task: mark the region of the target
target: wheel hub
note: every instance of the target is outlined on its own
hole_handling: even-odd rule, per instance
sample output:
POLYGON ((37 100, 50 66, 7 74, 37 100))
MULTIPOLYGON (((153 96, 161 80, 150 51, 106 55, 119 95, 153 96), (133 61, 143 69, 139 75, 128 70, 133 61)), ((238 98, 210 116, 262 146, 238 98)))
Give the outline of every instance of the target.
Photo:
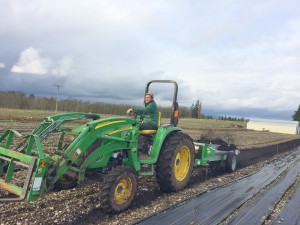
POLYGON ((174 164, 175 176, 178 181, 180 181, 184 180, 188 173, 190 165, 190 152, 187 146, 182 146, 178 153, 177 153, 174 164))
POLYGON ((132 193, 132 182, 130 178, 124 178, 119 181, 115 188, 114 195, 115 202, 118 204, 122 204, 127 201, 130 197, 132 193))

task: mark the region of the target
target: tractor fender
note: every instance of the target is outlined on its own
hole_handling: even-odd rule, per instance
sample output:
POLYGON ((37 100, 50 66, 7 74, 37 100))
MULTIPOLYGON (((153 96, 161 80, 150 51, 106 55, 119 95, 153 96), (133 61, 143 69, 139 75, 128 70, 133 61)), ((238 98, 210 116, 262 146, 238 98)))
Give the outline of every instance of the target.
POLYGON ((154 163, 156 163, 158 159, 160 152, 165 140, 171 133, 176 132, 182 131, 182 129, 178 127, 174 127, 173 125, 161 125, 163 126, 159 127, 157 131, 153 142, 152 149, 150 155, 153 160, 151 161, 154 163))

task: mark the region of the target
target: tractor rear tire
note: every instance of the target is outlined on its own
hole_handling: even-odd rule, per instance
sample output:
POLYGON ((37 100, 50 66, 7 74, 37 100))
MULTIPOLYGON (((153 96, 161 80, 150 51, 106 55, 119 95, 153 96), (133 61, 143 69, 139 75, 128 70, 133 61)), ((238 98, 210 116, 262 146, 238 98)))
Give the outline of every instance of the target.
POLYGON ((194 164, 194 153, 195 155, 194 145, 192 139, 187 135, 181 132, 174 132, 169 135, 165 140, 160 153, 157 164, 156 171, 156 176, 157 182, 161 190, 167 193, 182 190, 186 186, 191 176, 194 164))
POLYGON ((228 172, 232 172, 231 173, 235 171, 237 166, 237 159, 236 154, 235 154, 232 152, 230 152, 227 156, 225 165, 228 172))
POLYGON ((77 183, 78 179, 74 177, 72 177, 66 174, 64 174, 55 184, 55 189, 58 190, 65 190, 73 188, 77 186, 77 183))
POLYGON ((136 172, 133 168, 124 166, 117 166, 107 173, 104 178, 104 183, 101 191, 99 197, 101 204, 102 208, 108 213, 115 214, 113 213, 118 213, 128 208, 135 196, 137 192, 138 181, 136 172))

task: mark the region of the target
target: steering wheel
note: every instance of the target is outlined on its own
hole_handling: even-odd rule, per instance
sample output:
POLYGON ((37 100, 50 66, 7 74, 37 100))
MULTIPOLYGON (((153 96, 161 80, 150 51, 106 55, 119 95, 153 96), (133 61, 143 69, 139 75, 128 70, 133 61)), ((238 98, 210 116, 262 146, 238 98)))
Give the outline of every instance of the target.
POLYGON ((140 117, 140 121, 144 120, 143 119, 143 116, 139 113, 131 111, 129 115, 131 115, 132 118, 135 119, 139 116, 140 117))

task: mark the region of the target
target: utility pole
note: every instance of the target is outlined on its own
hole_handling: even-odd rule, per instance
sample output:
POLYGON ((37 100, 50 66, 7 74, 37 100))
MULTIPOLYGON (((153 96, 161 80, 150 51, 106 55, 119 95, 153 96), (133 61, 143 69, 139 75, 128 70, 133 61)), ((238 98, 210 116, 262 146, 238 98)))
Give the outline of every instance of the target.
POLYGON ((59 89, 60 87, 64 87, 58 84, 53 85, 57 87, 57 91, 56 102, 55 113, 57 113, 58 103, 59 89))

